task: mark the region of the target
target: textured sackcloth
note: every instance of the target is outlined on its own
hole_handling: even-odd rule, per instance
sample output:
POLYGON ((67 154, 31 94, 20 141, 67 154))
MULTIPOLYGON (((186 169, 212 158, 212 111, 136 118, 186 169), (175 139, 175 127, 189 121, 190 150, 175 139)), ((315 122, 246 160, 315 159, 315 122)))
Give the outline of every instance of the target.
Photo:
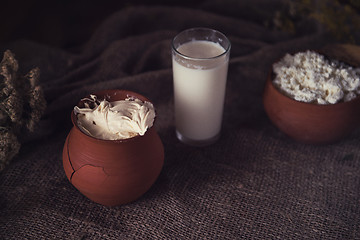
POLYGON ((15 53, 21 68, 25 71, 36 65, 42 70, 41 83, 45 91, 48 107, 38 132, 22 146, 20 153, 0 174, 0 239, 360 239, 360 132, 356 131, 341 141, 333 144, 317 146, 299 143, 290 139, 271 124, 263 109, 262 94, 265 79, 272 62, 280 58, 284 53, 307 49, 319 49, 331 40, 315 28, 294 36, 268 30, 252 19, 264 13, 255 10, 259 3, 264 4, 268 1, 246 1, 249 7, 244 9, 245 4, 226 5, 227 1, 209 1, 208 9, 226 8, 240 15, 216 14, 210 11, 176 7, 129 7, 115 13, 107 18, 77 53, 29 41, 19 41, 1 46, 1 50, 10 49, 15 53), (153 101, 158 113, 156 128, 165 146, 165 163, 159 178, 148 192, 136 201, 122 206, 106 207, 92 202, 78 192, 67 180, 62 165, 62 149, 66 136, 71 128, 70 113, 74 105, 83 97, 95 91, 114 88, 131 90, 144 95, 153 101), (175 138, 170 41, 180 30, 198 26, 209 27, 219 30, 228 36, 232 45, 221 139, 210 147, 196 148, 182 144, 175 138))

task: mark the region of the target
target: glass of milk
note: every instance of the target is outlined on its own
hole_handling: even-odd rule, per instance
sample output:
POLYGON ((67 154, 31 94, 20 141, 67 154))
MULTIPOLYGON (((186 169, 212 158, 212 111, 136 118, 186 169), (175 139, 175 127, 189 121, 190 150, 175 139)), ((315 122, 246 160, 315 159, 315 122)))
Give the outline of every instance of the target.
POLYGON ((192 28, 179 33, 172 41, 172 61, 174 88, 175 114, 176 135, 179 140, 190 145, 201 146, 208 145, 215 142, 219 138, 221 130, 228 66, 231 44, 225 35, 215 30, 206 28, 192 28))

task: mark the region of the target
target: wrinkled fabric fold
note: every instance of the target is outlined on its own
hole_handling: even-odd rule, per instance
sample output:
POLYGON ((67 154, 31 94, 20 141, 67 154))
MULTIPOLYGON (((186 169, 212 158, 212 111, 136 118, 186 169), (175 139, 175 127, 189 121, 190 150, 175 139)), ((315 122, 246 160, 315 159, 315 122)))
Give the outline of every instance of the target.
POLYGON ((7 168, 0 173, 0 239, 307 239, 360 239, 360 134, 358 130, 345 139, 331 145, 317 146, 301 144, 290 139, 271 124, 263 109, 262 97, 265 81, 273 63, 286 53, 309 49, 318 49, 335 41, 313 26, 306 31, 293 35, 268 29, 261 22, 272 13, 270 1, 204 1, 202 10, 186 7, 156 6, 149 7, 138 6, 121 9, 108 16, 77 52, 25 40, 2 44, 0 50, 11 49, 24 70, 37 66, 41 71, 40 83, 43 87, 48 107, 36 134, 23 145, 19 154, 7 168), (156 107, 157 120, 154 126, 164 144, 165 154, 165 164, 157 181, 145 195, 133 203, 116 207, 105 207, 92 202, 81 195, 67 180, 62 165, 62 150, 66 137, 72 126, 70 116, 73 107, 85 96, 104 89, 126 89, 146 96, 156 107), (213 28, 222 32, 230 39, 232 46, 225 100, 222 133, 218 142, 206 148, 194 148, 181 144, 175 137, 173 91, 170 44, 173 37, 183 29, 199 26, 213 28))

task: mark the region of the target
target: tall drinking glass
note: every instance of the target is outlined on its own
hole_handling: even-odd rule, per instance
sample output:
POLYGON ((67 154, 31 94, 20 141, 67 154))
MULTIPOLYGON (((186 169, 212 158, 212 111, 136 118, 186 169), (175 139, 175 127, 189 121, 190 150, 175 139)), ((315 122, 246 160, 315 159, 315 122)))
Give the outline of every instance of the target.
POLYGON ((208 145, 215 142, 219 138, 221 130, 223 110, 229 59, 231 44, 225 35, 215 30, 206 28, 191 28, 180 33, 172 40, 172 61, 174 88, 175 114, 176 135, 179 140, 187 144, 199 146, 208 145))

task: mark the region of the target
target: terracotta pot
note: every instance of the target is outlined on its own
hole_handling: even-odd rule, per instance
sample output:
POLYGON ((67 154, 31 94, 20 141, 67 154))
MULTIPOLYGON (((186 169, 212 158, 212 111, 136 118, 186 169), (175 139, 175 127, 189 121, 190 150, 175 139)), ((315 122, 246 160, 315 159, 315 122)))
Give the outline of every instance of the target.
POLYGON ((304 143, 321 144, 335 142, 346 136, 356 129, 360 123, 360 96, 348 102, 343 102, 327 105, 321 105, 310 103, 306 103, 294 100, 281 93, 273 84, 274 73, 270 71, 267 78, 263 95, 263 102, 264 108, 268 116, 275 126, 276 126, 283 132, 294 139, 304 143))
MULTIPOLYGON (((164 150, 163 145, 154 127, 149 128, 143 136, 137 136, 123 140, 107 140, 97 139, 82 132, 77 125, 77 118, 73 111, 71 115, 73 126, 66 139, 63 150, 63 166, 67 177, 71 184, 76 188, 84 195, 93 201, 104 205, 111 206, 124 204, 136 200, 146 192, 154 183, 161 171, 164 161, 164 150)), ((106 90, 94 94, 100 99, 104 99, 105 96, 108 101, 122 100, 129 96, 135 97, 143 101, 150 101, 143 96, 130 91, 120 90, 106 90)), ((83 106, 81 100, 77 106, 83 106)))

